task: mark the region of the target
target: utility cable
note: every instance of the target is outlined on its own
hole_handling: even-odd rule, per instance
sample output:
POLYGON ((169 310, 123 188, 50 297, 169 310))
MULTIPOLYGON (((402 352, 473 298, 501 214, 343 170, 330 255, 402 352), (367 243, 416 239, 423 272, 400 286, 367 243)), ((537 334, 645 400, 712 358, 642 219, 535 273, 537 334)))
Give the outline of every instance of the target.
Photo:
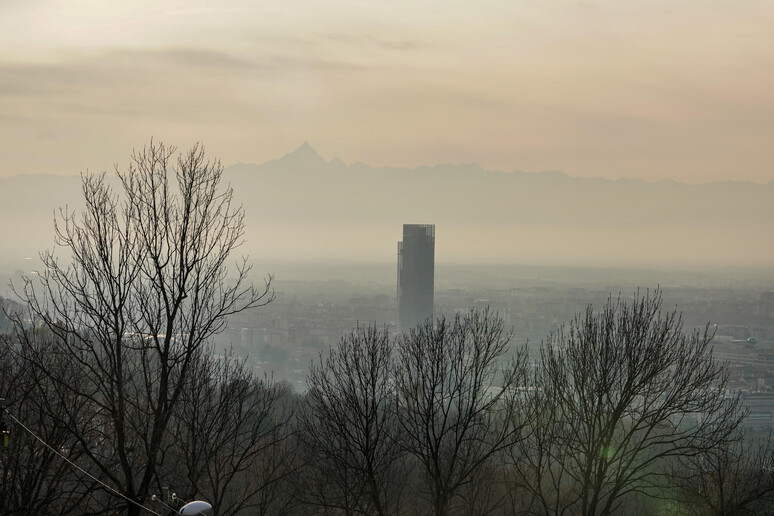
POLYGON ((49 444, 27 427, 5 408, 4 409, 6 414, 12 418, 19 426, 31 435, 47 448, 57 455, 63 460, 114 494, 127 501, 138 506, 144 510, 156 516, 160 516, 162 515, 136 501, 131 499, 122 493, 101 481, 95 477, 78 465, 74 463, 49 444))

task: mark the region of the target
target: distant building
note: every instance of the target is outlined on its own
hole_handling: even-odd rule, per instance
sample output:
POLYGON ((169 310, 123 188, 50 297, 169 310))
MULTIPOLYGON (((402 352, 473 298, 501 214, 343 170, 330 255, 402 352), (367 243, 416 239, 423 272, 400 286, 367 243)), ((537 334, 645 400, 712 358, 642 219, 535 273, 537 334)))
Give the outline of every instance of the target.
POLYGON ((774 393, 746 392, 742 392, 741 399, 742 408, 747 410, 748 414, 742 424, 748 427, 757 427, 770 428, 774 427, 774 393))
POLYGON ((398 243, 398 268, 397 291, 398 312, 401 331, 407 331, 429 318, 433 317, 434 291, 434 266, 435 224, 403 224, 403 240, 398 243))

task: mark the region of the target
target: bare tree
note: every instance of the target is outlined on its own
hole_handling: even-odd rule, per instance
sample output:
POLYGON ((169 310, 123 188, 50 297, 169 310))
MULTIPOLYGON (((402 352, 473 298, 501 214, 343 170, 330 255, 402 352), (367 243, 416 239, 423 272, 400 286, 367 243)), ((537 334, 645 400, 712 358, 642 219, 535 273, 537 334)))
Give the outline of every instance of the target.
POLYGON ((686 457, 678 461, 672 475, 671 483, 678 488, 688 514, 707 514, 715 516, 735 516, 763 514, 770 510, 774 502, 774 442, 771 434, 750 438, 741 433, 726 445, 713 448, 700 455, 686 457))
POLYGON ((196 359, 171 425, 172 457, 180 460, 169 461, 166 480, 184 498, 203 497, 211 503, 214 516, 275 513, 263 491, 272 489, 290 473, 293 451, 289 444, 292 410, 286 385, 276 382, 271 378, 257 379, 245 366, 245 362, 229 353, 218 357, 209 349, 204 349, 196 359))
POLYGON ((529 437, 512 449, 512 467, 517 476, 516 486, 526 490, 530 512, 541 514, 612 514, 634 495, 652 496, 668 482, 668 467, 672 458, 697 456, 726 445, 741 420, 737 397, 727 395, 727 375, 725 367, 712 359, 709 329, 687 336, 683 333, 680 315, 675 311, 661 312, 662 296, 657 290, 653 295, 637 296, 631 303, 610 299, 599 313, 590 308, 572 321, 567 333, 561 331, 542 346, 540 361, 533 377, 528 406, 531 411, 529 437))
POLYGON ((341 510, 346 514, 397 514, 400 507, 402 489, 405 481, 400 444, 400 429, 396 419, 396 401, 394 385, 391 380, 391 355, 393 346, 387 330, 379 330, 372 326, 357 328, 340 340, 318 364, 311 367, 307 379, 308 391, 301 419, 300 438, 306 452, 303 476, 307 502, 324 508, 341 510))
POLYGON ((473 481, 482 468, 492 463, 503 448, 512 445, 520 436, 519 402, 526 368, 526 353, 522 350, 510 364, 500 363, 509 347, 510 335, 504 332, 502 319, 487 309, 456 316, 452 321, 443 317, 434 322, 428 321, 414 329, 399 342, 395 381, 399 399, 398 418, 405 434, 405 448, 422 465, 433 514, 443 516, 450 513, 462 487, 473 481))
MULTIPOLYGON (((137 515, 155 483, 167 446, 170 421, 178 406, 198 350, 225 326, 227 315, 271 301, 269 282, 259 290, 246 283, 250 268, 243 259, 227 280, 227 261, 242 241, 244 228, 242 208, 232 204, 232 189, 220 187, 223 169, 218 161, 208 161, 199 144, 174 159, 175 149, 152 141, 146 148, 133 154, 127 171, 117 170, 122 196, 115 195, 104 174, 81 176, 86 209, 78 216, 63 210, 55 223, 56 244, 71 255, 63 261, 50 250, 41 254, 43 266, 37 278, 27 278, 19 294, 39 323, 51 331, 74 371, 84 382, 73 385, 69 378, 47 371, 62 393, 70 391, 75 403, 62 423, 84 452, 94 473, 126 497, 126 512, 137 515)), ((35 359, 37 367, 46 368, 44 349, 35 359)))
MULTIPOLYGON (((9 445, 0 451, 0 513, 7 515, 38 514, 88 514, 93 506, 92 498, 99 489, 91 479, 79 474, 67 463, 83 463, 83 451, 58 422, 67 412, 67 406, 73 403, 74 398, 60 398, 56 389, 44 372, 30 365, 24 358, 25 349, 18 346, 13 334, 0 335, 0 349, 3 359, 0 363, 0 394, 3 398, 0 419, 9 433, 9 445), (19 427, 22 420, 25 428, 19 427)), ((52 369, 68 367, 55 352, 48 357, 47 366, 52 369)), ((78 383, 78 376, 71 376, 71 382, 78 383)), ((41 341, 47 338, 39 332, 38 337, 41 341)))

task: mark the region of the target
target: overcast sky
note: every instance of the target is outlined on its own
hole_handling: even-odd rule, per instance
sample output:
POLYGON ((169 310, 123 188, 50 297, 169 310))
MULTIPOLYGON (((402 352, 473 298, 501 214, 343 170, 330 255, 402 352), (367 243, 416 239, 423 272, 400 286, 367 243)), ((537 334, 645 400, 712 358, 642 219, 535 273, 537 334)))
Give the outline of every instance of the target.
POLYGON ((561 170, 573 176, 635 177, 653 181, 668 178, 691 183, 731 179, 765 182, 774 179, 774 3, 770 0, 609 0, 599 1, 533 0, 421 1, 311 0, 129 1, 0 0, 0 177, 35 172, 69 174, 125 163, 132 147, 142 146, 151 136, 185 147, 198 139, 225 164, 273 160, 308 140, 324 157, 375 165, 412 166, 420 164, 475 162, 493 170, 561 170))

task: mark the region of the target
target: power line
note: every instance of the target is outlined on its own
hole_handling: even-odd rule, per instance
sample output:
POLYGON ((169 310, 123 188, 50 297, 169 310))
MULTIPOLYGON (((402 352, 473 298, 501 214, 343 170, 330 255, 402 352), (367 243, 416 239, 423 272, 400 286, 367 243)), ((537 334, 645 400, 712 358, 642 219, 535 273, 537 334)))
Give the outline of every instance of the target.
POLYGON ((162 515, 136 501, 131 499, 115 489, 101 481, 95 477, 78 465, 74 463, 49 444, 27 427, 5 408, 4 409, 5 413, 9 416, 22 428, 36 439, 42 444, 66 462, 102 486, 109 491, 129 502, 138 506, 148 512, 156 516, 160 516, 162 515))

